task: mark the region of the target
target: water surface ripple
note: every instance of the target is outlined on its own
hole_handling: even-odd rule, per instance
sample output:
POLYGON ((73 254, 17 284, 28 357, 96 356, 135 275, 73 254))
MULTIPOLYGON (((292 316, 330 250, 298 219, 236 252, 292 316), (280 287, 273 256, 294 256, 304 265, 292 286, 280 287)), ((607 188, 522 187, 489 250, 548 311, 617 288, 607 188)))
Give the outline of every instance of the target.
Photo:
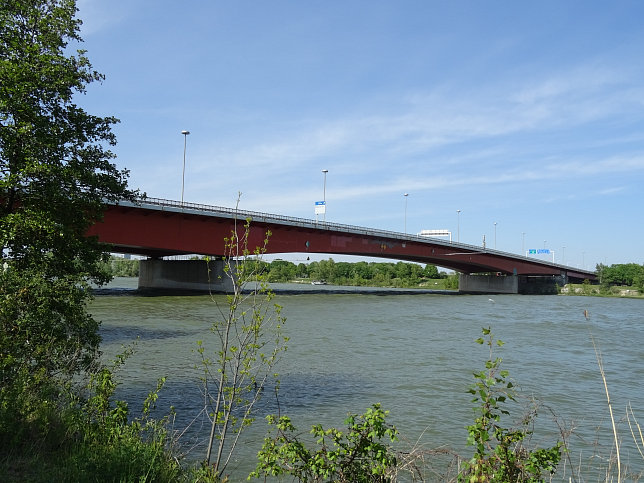
MULTIPOLYGON (((488 296, 333 294, 308 293, 276 296, 276 301, 283 306, 290 346, 278 368, 281 375, 280 408, 304 431, 314 423, 341 426, 347 412, 361 412, 377 401, 390 411, 390 419, 410 441, 418 439, 428 448, 446 446, 467 455, 465 426, 474 419, 468 388, 473 381, 472 372, 481 370, 488 355, 487 349, 472 342, 481 335, 481 328, 491 326, 495 335, 506 343, 497 353, 525 396, 535 395, 568 425, 577 427, 571 441, 573 457, 577 463, 589 459, 596 451, 607 457, 611 452, 612 436, 603 384, 597 366, 591 335, 601 352, 613 406, 623 441, 622 459, 638 472, 644 471, 644 463, 634 447, 625 417, 626 405, 630 402, 640 423, 644 423, 644 300, 553 296, 488 296), (584 316, 584 309, 590 313, 589 321, 584 316)), ((175 297, 124 296, 122 292, 97 296, 90 309, 102 323, 103 351, 111 356, 138 338, 136 352, 121 373, 122 385, 119 392, 136 406, 163 375, 168 381, 159 401, 160 409, 177 408, 177 430, 194 419, 202 408, 196 341, 203 339, 213 351, 216 347, 207 330, 219 311, 209 296, 175 297)), ((233 469, 233 481, 241 481, 254 465, 253 460, 267 429, 261 417, 278 409, 269 391, 260 408, 259 422, 251 428, 233 469)), ((542 409, 537 426, 537 441, 547 443, 558 435, 549 410, 542 409)), ((208 432, 207 424, 197 421, 183 437, 188 444, 199 443, 208 432)), ((190 457, 199 459, 202 455, 194 450, 190 457)), ((225 304, 223 296, 216 296, 217 303, 225 304)))

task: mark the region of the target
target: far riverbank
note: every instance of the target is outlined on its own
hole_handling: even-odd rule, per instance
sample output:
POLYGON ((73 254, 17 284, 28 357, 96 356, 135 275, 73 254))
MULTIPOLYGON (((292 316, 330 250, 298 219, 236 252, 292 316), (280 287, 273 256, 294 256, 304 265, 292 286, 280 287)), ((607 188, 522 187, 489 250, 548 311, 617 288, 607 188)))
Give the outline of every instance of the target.
MULTIPOLYGON (((309 282, 295 281, 284 283, 269 283, 268 285, 275 294, 286 295, 311 294, 352 294, 375 295, 463 295, 458 290, 442 289, 429 289, 425 287, 411 288, 381 287, 338 285, 329 284, 321 285, 314 285, 309 282)), ((568 284, 560 289, 560 295, 571 296, 585 296, 619 298, 644 299, 644 295, 637 288, 620 286, 606 288, 598 285, 576 284, 568 284)), ((115 277, 110 283, 103 287, 96 289, 95 294, 100 295, 151 295, 137 291, 138 277, 115 277)))
MULTIPOLYGON (((365 286, 353 286, 326 284, 322 285, 314 285, 310 283, 298 282, 288 282, 284 283, 269 283, 268 285, 275 294, 286 295, 311 294, 355 294, 376 295, 421 295, 425 294, 446 295, 462 295, 456 290, 417 288, 375 287, 365 286)), ((95 290, 96 295, 150 295, 150 292, 142 292, 138 291, 138 277, 115 277, 112 281, 106 285, 95 290)), ((172 295, 167 292, 160 295, 172 295)), ((250 290, 250 286, 245 289, 250 290)))

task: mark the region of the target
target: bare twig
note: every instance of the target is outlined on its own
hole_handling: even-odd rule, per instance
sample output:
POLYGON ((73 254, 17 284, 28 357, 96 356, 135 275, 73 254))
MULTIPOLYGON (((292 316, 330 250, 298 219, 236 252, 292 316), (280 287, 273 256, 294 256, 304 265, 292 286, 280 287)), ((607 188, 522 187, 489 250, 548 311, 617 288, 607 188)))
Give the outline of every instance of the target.
MULTIPOLYGON (((618 434, 616 427, 610 395, 607 384, 601 352, 596 343, 589 326, 589 332, 595 353, 598 365, 604 386, 608 406, 612 425, 617 462, 617 482, 622 481, 621 476, 621 471, 620 448, 618 434)), ((583 312, 588 320, 587 310, 583 312)))

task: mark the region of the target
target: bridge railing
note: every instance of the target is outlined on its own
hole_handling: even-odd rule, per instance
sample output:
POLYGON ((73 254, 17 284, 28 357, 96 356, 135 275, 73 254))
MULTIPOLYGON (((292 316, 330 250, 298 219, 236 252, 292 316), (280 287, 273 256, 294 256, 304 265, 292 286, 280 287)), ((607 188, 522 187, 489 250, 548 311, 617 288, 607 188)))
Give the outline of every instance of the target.
MULTIPOLYGON (((290 224, 332 231, 347 232, 373 236, 380 236, 403 240, 417 241, 441 245, 448 247, 459 247, 481 252, 483 247, 458 242, 446 241, 435 238, 386 230, 370 228, 353 225, 282 215, 202 204, 148 197, 135 205, 141 206, 147 204, 171 208, 175 211, 196 211, 203 213, 224 214, 242 219, 250 218, 255 221, 272 222, 277 221, 290 224)), ((497 251, 498 254, 512 255, 504 252, 497 251)), ((122 205, 131 204, 127 202, 121 202, 122 205)), ((485 249, 486 253, 494 250, 485 249)))
POLYGON ((413 241, 466 250, 470 253, 488 253, 515 259, 527 260, 533 263, 559 267, 563 269, 570 269, 574 268, 529 257, 525 255, 520 255, 465 243, 441 240, 436 238, 404 233, 325 221, 320 222, 316 220, 303 218, 210 205, 157 198, 147 198, 135 203, 123 201, 118 204, 135 206, 152 205, 162 208, 169 208, 173 211, 182 212, 193 211, 202 214, 210 213, 243 219, 249 218, 254 221, 277 222, 311 228, 371 236, 378 236, 405 241, 413 241))

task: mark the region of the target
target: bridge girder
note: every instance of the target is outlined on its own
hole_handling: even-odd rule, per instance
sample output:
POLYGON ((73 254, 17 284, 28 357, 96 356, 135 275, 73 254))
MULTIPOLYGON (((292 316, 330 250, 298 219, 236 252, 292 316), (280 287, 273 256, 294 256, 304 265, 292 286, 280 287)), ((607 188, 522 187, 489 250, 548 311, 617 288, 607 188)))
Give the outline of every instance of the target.
MULTIPOLYGON (((431 264, 465 273, 499 272, 505 274, 552 276, 565 275, 576 278, 595 280, 596 276, 592 273, 494 250, 487 250, 474 246, 363 228, 356 230, 341 225, 317 223, 311 221, 251 213, 248 249, 252 252, 256 247, 263 247, 267 232, 271 232, 265 253, 308 253, 341 254, 392 259, 431 264)), ((152 205, 144 203, 139 206, 131 204, 108 205, 103 222, 92 227, 89 234, 98 236, 100 241, 113 245, 113 251, 156 257, 193 254, 220 256, 225 254, 225 238, 229 238, 234 229, 241 235, 248 211, 234 215, 227 213, 220 214, 152 205)))

